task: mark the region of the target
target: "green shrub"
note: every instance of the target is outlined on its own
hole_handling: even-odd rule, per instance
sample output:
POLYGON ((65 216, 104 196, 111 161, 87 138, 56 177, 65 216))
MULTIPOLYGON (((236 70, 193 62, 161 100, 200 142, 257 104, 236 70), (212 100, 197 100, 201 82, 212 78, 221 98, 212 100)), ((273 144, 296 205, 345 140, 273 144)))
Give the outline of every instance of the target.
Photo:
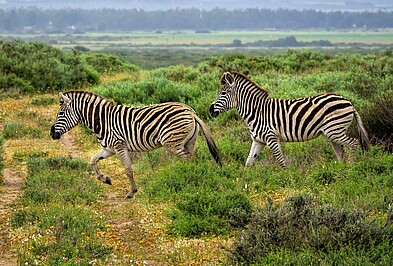
POLYGON ((381 95, 373 104, 372 104, 362 112, 362 118, 372 143, 375 144, 382 144, 388 152, 393 152, 393 89, 381 95))
POLYGON ((117 104, 140 105, 152 104, 173 101, 186 103, 195 97, 190 85, 183 84, 179 84, 164 78, 159 78, 153 77, 140 82, 130 81, 126 81, 114 82, 105 87, 97 87, 93 88, 93 91, 103 96, 114 100, 117 104))
POLYGON ((79 159, 64 158, 62 157, 55 158, 49 157, 51 158, 31 158, 27 163, 28 168, 29 172, 33 174, 42 171, 49 170, 47 171, 61 170, 61 169, 80 172, 89 171, 90 167, 88 163, 83 160, 79 159))
MULTIPOLYGON (((233 171, 224 168, 220 169, 213 162, 209 162, 209 158, 204 159, 198 154, 198 162, 185 162, 177 159, 174 164, 163 167, 158 174, 154 172, 150 173, 146 179, 143 193, 150 200, 157 201, 165 201, 170 200, 174 202, 174 209, 169 213, 172 222, 168 226, 170 233, 187 237, 197 237, 202 235, 223 234, 228 233, 231 228, 240 227, 246 225, 252 211, 251 202, 245 193, 237 190, 237 187, 233 185, 233 180, 240 174, 241 170, 233 171)), ((203 156, 209 156, 203 153, 203 156)))
POLYGON ((110 74, 118 72, 133 72, 138 71, 138 68, 134 65, 128 63, 121 59, 120 57, 112 55, 99 53, 86 53, 82 56, 86 62, 95 70, 99 73, 101 74, 106 73, 106 74, 110 74))
POLYGON ((33 87, 30 82, 21 78, 16 76, 16 74, 12 73, 0 76, 0 92, 9 92, 13 90, 20 92, 26 93, 31 92, 33 91, 33 87))
POLYGON ((239 238, 235 241, 234 248, 229 257, 231 263, 245 265, 264 263, 270 260, 278 261, 277 254, 291 252, 294 256, 281 258, 288 264, 292 264, 299 260, 300 254, 307 254, 308 260, 315 261, 321 261, 330 264, 338 258, 332 258, 334 254, 338 255, 345 250, 358 254, 369 255, 374 263, 383 259, 393 260, 389 256, 393 241, 393 227, 390 209, 387 220, 382 224, 377 220, 370 220, 365 213, 343 209, 335 209, 330 206, 319 205, 308 196, 298 195, 290 198, 281 204, 271 202, 254 213, 250 222, 239 238), (376 254, 376 249, 381 252, 376 254))
POLYGON ((15 89, 22 93, 47 92, 56 92, 64 89, 85 87, 91 84, 97 84, 99 80, 98 72, 91 66, 87 64, 78 52, 67 53, 60 50, 49 45, 37 42, 26 42, 18 40, 0 40, 0 71, 3 75, 0 79, 0 91, 6 92, 15 89))
POLYGON ((3 135, 5 139, 13 139, 22 138, 26 136, 30 136, 34 138, 38 138, 42 136, 43 134, 43 130, 42 128, 30 127, 25 126, 25 125, 18 121, 13 121, 9 122, 5 122, 3 130, 3 135))
POLYGON ((218 234, 226 232, 231 228, 228 226, 239 227, 245 226, 249 220, 252 209, 249 199, 242 193, 229 190, 229 191, 220 192, 208 191, 199 191, 195 194, 187 193, 177 199, 175 204, 177 208, 171 218, 175 221, 171 224, 171 228, 175 229, 176 233, 188 237, 196 237, 202 234, 218 234), (198 222, 194 224, 196 217, 198 217, 198 222), (187 228, 181 226, 185 224, 187 228), (213 225, 212 221, 216 221, 213 225))
POLYGON ((51 105, 57 102, 57 99, 50 97, 44 97, 40 98, 36 98, 32 100, 31 104, 34 106, 41 106, 45 107, 46 106, 51 105))
POLYGON ((9 139, 17 138, 23 136, 27 133, 27 131, 23 124, 20 122, 14 121, 16 122, 8 122, 4 124, 4 127, 3 132, 4 138, 9 139))

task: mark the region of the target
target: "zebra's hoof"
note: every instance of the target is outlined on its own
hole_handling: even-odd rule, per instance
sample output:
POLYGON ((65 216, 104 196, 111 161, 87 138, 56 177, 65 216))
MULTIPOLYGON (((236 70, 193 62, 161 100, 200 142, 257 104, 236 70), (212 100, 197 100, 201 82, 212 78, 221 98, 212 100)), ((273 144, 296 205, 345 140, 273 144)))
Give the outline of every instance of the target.
POLYGON ((105 181, 104 182, 105 184, 112 185, 111 180, 109 177, 105 177, 105 181))
POLYGON ((127 200, 128 199, 132 199, 134 195, 135 194, 131 192, 127 194, 125 198, 127 200))

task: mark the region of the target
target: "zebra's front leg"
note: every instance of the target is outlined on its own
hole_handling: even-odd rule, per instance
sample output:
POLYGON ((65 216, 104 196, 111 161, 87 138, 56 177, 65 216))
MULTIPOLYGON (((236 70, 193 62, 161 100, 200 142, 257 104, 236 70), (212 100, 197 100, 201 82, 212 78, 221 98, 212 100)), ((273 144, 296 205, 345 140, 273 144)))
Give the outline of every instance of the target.
POLYGON ((249 154, 246 162, 245 167, 248 167, 253 165, 256 158, 259 154, 265 145, 265 144, 262 143, 255 140, 253 140, 249 154))
POLYGON ((267 144, 268 148, 272 151, 273 155, 278 161, 279 165, 284 168, 286 168, 286 165, 284 157, 282 153, 281 147, 279 139, 275 136, 269 136, 267 139, 267 144))
POLYGON ((111 180, 108 176, 104 176, 100 171, 97 165, 97 162, 113 155, 115 153, 111 151, 106 149, 102 149, 96 154, 92 157, 90 163, 96 175, 97 179, 103 182, 104 183, 111 185, 111 180))
POLYGON ((137 190, 136 184, 133 177, 133 171, 131 163, 131 158, 128 149, 125 148, 117 151, 116 152, 116 153, 123 164, 127 175, 128 176, 131 188, 130 192, 126 195, 125 199, 133 198, 134 194, 138 191, 137 190))

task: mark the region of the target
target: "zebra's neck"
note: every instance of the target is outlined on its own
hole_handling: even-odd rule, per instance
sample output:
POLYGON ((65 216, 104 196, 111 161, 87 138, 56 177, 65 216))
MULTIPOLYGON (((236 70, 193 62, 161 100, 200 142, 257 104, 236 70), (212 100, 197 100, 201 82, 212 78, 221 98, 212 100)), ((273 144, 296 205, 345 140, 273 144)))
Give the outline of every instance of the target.
POLYGON ((98 138, 103 138, 103 134, 109 129, 107 127, 110 123, 107 122, 111 115, 114 108, 113 104, 108 100, 104 98, 98 96, 94 94, 87 93, 84 95, 81 94, 78 98, 78 106, 80 117, 80 123, 83 124, 89 128, 96 134, 98 138))
POLYGON ((238 92, 238 96, 237 103, 237 109, 240 115, 245 121, 248 124, 255 120, 256 116, 260 111, 263 107, 263 105, 267 102, 268 98, 268 93, 264 90, 258 87, 253 84, 253 86, 249 87, 238 92))

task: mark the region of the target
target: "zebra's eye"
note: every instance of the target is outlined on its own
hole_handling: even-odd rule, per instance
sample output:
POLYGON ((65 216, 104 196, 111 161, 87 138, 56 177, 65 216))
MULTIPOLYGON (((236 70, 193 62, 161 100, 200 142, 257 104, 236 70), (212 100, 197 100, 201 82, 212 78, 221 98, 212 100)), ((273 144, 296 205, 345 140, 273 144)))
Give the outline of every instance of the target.
POLYGON ((58 115, 59 116, 64 116, 64 111, 60 111, 58 115))
POLYGON ((228 93, 226 92, 228 91, 224 90, 222 92, 221 90, 221 95, 224 96, 228 93))

